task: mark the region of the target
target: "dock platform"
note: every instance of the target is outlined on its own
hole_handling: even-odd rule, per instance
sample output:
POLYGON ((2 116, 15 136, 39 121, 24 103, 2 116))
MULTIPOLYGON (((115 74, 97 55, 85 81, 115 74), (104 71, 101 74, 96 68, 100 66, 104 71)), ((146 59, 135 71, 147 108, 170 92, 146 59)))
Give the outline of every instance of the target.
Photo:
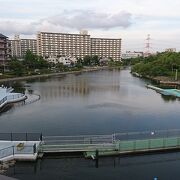
POLYGON ((180 98, 180 90, 176 89, 164 89, 154 86, 150 85, 146 85, 146 87, 154 90, 159 93, 163 95, 170 96, 174 96, 180 98))

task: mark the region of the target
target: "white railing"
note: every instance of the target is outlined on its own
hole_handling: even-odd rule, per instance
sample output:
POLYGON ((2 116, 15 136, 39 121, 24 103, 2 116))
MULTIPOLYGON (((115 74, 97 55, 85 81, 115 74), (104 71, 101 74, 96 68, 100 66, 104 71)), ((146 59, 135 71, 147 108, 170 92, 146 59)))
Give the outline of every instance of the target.
POLYGON ((0 105, 1 105, 6 102, 17 99, 18 101, 18 99, 23 97, 26 95, 22 94, 15 94, 6 96, 1 100, 0 101, 0 105))
POLYGON ((11 156, 13 157, 17 155, 35 155, 33 154, 37 153, 37 145, 35 144, 31 145, 26 145, 22 148, 24 149, 19 150, 17 146, 11 146, 1 149, 0 150, 0 160, 7 157, 11 156))
POLYGON ((113 143, 114 139, 114 135, 84 135, 80 136, 43 136, 43 142, 48 145, 56 144, 57 145, 80 144, 98 144, 109 143, 113 143))

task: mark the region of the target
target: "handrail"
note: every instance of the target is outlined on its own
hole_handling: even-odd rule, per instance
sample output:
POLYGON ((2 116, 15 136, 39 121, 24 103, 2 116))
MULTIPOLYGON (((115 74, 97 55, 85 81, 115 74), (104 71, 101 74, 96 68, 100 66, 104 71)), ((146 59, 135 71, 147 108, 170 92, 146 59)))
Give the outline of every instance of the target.
POLYGON ((6 96, 1 100, 0 101, 0 105, 2 105, 5 101, 10 100, 12 100, 23 97, 24 96, 26 95, 24 94, 14 94, 12 95, 6 96), (11 97, 12 97, 12 98, 11 99, 11 97))
POLYGON ((106 143, 112 140, 112 142, 114 142, 120 140, 135 140, 135 139, 139 140, 144 139, 155 139, 161 137, 175 137, 179 136, 180 138, 180 129, 174 129, 170 130, 159 130, 149 131, 139 132, 121 133, 116 133, 109 135, 91 135, 67 136, 43 136, 42 140, 46 143, 52 143, 50 144, 57 143, 61 144, 80 143, 82 142, 86 143, 90 141, 93 143, 93 142, 100 143, 106 143))
POLYGON ((17 133, 15 132, 7 133, 4 132, 0 133, 0 140, 3 141, 40 141, 42 138, 41 139, 42 133, 31 132, 27 132, 17 133))
POLYGON ((0 160, 3 158, 7 157, 12 156, 23 154, 32 154, 32 155, 36 153, 37 153, 37 147, 35 143, 32 145, 24 145, 23 149, 18 150, 18 146, 16 145, 11 146, 1 149, 0 150, 0 160))

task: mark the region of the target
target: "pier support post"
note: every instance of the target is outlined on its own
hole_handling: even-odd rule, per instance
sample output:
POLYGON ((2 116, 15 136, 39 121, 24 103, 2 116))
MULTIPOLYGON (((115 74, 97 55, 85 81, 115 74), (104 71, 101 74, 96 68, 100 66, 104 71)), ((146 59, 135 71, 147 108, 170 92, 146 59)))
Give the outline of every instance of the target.
POLYGON ((36 152, 36 144, 34 144, 33 147, 33 154, 37 153, 36 152))
POLYGON ((97 168, 98 168, 99 162, 99 150, 97 148, 95 154, 96 167, 97 168))
POLYGON ((11 131, 10 137, 11 135, 11 141, 13 141, 13 136, 11 131))
POLYGON ((28 141, 28 134, 26 132, 26 141, 28 141))
POLYGON ((40 136, 40 140, 42 143, 42 137, 43 137, 41 132, 40 136))

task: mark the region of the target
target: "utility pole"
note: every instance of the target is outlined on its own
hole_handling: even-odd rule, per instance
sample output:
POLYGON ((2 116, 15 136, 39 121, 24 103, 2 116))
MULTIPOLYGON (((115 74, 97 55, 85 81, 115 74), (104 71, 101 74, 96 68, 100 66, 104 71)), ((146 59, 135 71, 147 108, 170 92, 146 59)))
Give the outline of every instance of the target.
POLYGON ((175 76, 175 81, 177 81, 178 77, 178 69, 176 69, 175 76))
POLYGON ((150 51, 151 45, 150 41, 151 39, 150 34, 148 34, 146 39, 145 48, 145 56, 147 57, 151 54, 150 51))

